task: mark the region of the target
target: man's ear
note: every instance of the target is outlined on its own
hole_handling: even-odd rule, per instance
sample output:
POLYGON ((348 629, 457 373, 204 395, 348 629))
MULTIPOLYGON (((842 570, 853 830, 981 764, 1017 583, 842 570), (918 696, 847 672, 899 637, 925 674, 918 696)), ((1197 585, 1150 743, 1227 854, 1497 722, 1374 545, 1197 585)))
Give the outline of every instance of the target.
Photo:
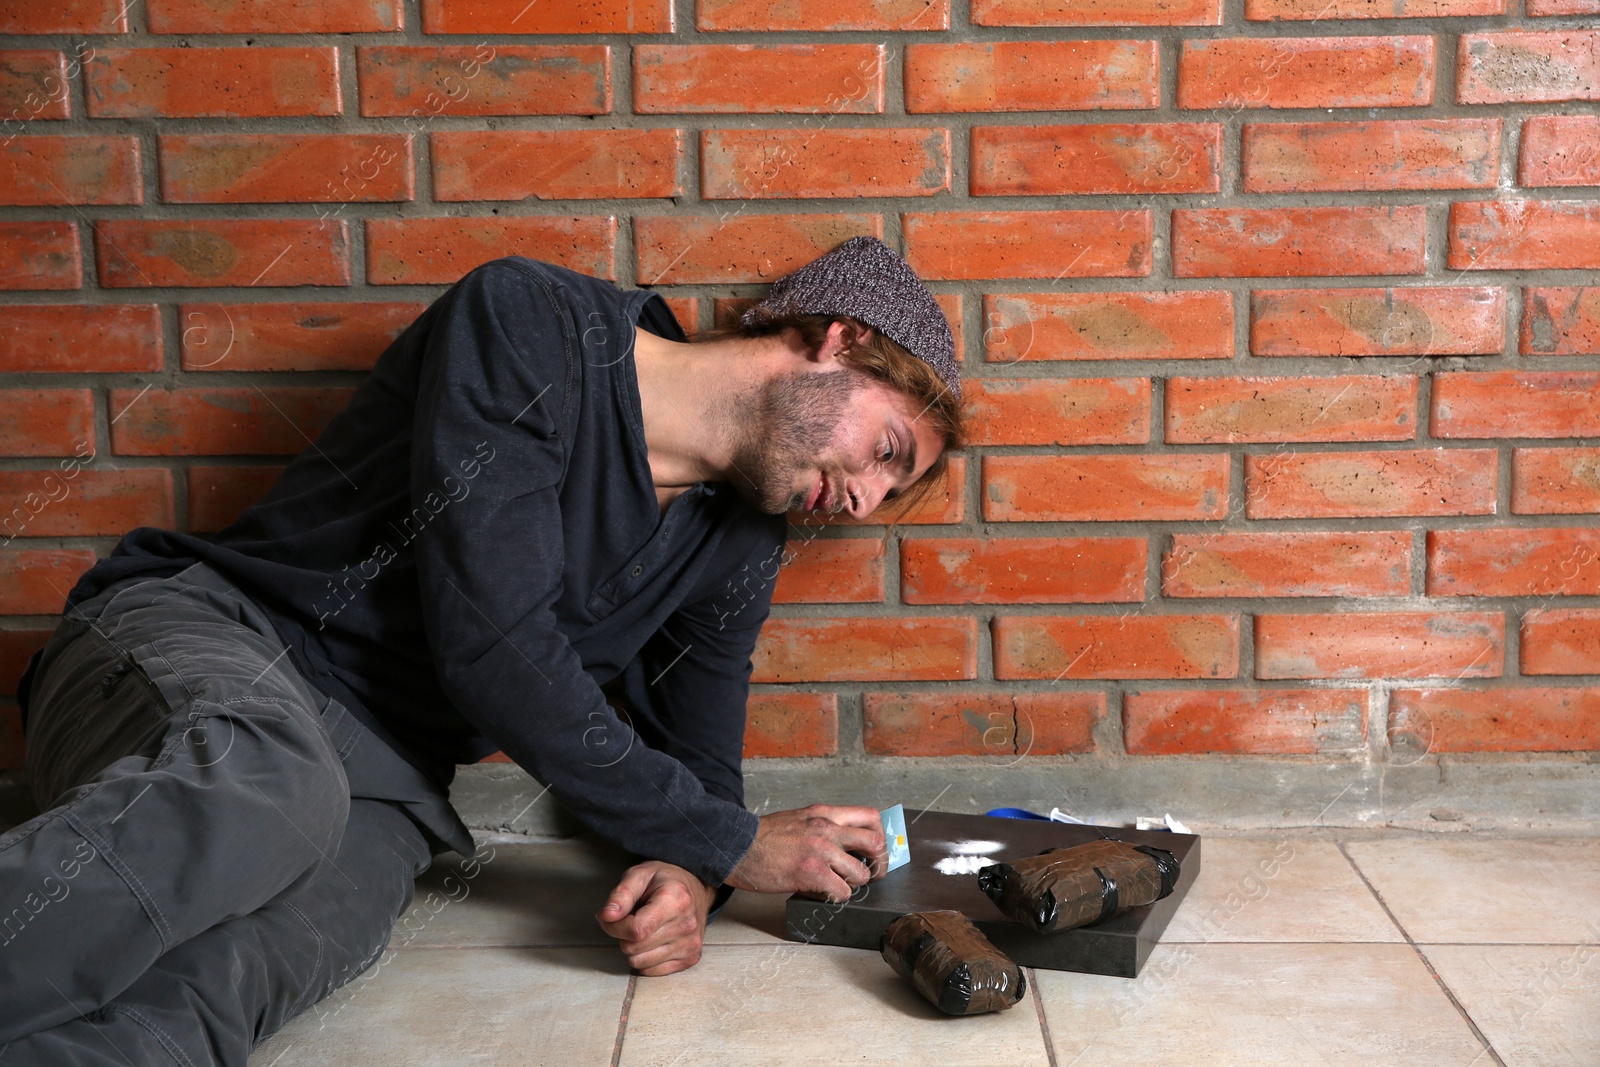
POLYGON ((863 326, 853 329, 850 323, 835 319, 829 326, 827 334, 815 357, 817 362, 823 364, 833 362, 839 354, 848 348, 852 342, 861 343, 871 335, 871 328, 863 326))

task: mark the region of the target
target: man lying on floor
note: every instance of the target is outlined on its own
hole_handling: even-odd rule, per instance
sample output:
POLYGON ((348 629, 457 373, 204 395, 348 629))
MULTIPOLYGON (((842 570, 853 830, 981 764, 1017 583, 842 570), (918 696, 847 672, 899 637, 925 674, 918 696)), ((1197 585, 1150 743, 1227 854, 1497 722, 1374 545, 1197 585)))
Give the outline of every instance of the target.
POLYGON ((0 1064, 244 1064, 252 1047, 375 961, 434 852, 472 853, 473 841, 445 795, 456 765, 503 749, 591 829, 637 857, 597 916, 640 974, 665 975, 697 962, 705 919, 733 888, 843 898, 873 874, 853 853, 882 856, 879 820, 872 808, 816 806, 757 817, 743 807, 741 752, 752 650, 769 606, 790 508, 870 516, 886 498, 924 491, 961 439, 959 384, 949 323, 911 269, 881 241, 859 237, 778 282, 734 331, 690 344, 661 298, 525 258, 504 258, 475 269, 438 299, 390 346, 352 400, 266 496, 213 541, 151 528, 136 529, 77 583, 57 631, 23 679, 29 776, 42 815, 0 838, 0 904, 40 901, 0 944, 0 1064))

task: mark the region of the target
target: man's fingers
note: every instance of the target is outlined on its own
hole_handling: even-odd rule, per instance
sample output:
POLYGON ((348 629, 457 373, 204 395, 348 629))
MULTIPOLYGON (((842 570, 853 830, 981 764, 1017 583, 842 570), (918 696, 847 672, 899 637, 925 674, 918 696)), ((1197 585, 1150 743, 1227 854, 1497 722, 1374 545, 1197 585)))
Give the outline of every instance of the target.
POLYGON ((633 912, 614 922, 600 924, 606 933, 623 943, 622 947, 627 951, 634 947, 660 940, 667 924, 664 920, 671 916, 663 916, 659 910, 652 909, 650 904, 646 903, 633 912))
POLYGON ((628 954, 629 965, 643 976, 654 977, 680 972, 698 963, 701 957, 699 943, 692 944, 684 943, 665 946, 645 953, 628 954))
POLYGON ((887 873, 887 855, 880 813, 871 807, 818 804, 791 809, 762 816, 755 841, 725 880, 735 887, 764 892, 799 892, 834 900, 848 899, 852 884, 864 884, 887 873), (865 862, 846 856, 848 852, 857 853, 865 862))
POLYGON ((619 920, 613 922, 601 921, 600 925, 605 933, 621 942, 630 942, 636 939, 637 931, 636 917, 630 914, 619 920))
POLYGON ((704 886, 688 872, 665 863, 649 862, 628 870, 596 916, 604 930, 619 941, 619 947, 631 966, 641 974, 652 976, 673 973, 693 965, 700 959, 705 913, 704 886))
POLYGON ((623 942, 620 947, 634 968, 648 975, 672 973, 698 960, 703 934, 699 918, 695 913, 690 900, 679 900, 669 887, 663 887, 632 917, 640 936, 623 942), (660 969, 663 965, 692 956, 682 966, 660 969))
POLYGON ((836 863, 835 872, 847 884, 853 896, 853 891, 871 880, 871 868, 854 857, 847 856, 836 863))
POLYGON ((812 893, 819 893, 834 902, 847 900, 855 887, 865 884, 873 878, 875 859, 880 870, 886 865, 885 841, 878 812, 873 808, 814 805, 805 811, 813 834, 813 847, 827 867, 806 890, 812 893))
POLYGON ((872 861, 878 857, 880 869, 886 864, 886 845, 880 823, 875 823, 870 828, 836 823, 823 817, 812 816, 813 840, 832 868, 854 885, 863 884, 872 878, 872 861), (854 858, 840 858, 844 853, 855 853, 866 858, 864 863, 854 858))
POLYGON ((623 878, 611 892, 607 900, 595 917, 614 936, 619 936, 608 929, 630 914, 651 883, 653 872, 647 868, 635 867, 625 872, 623 878))
POLYGON ((802 891, 815 896, 819 896, 832 903, 840 903, 849 899, 853 891, 852 886, 839 872, 839 868, 847 864, 858 871, 860 867, 858 862, 842 854, 834 861, 835 866, 817 874, 813 879, 811 884, 803 887, 802 891))
POLYGON ((883 864, 871 856, 851 851, 848 856, 857 863, 859 870, 852 868, 846 877, 846 881, 854 887, 858 887, 878 877, 883 864))
POLYGON ((881 816, 878 810, 869 807, 855 806, 839 806, 816 804, 807 809, 810 813, 819 815, 841 825, 874 830, 881 836, 881 816))
POLYGON ((698 957, 691 959, 678 959, 646 969, 639 969, 640 976, 655 977, 670 975, 687 969, 699 962, 698 957))
POLYGON ((679 933, 654 943, 623 943, 619 946, 632 965, 641 969, 683 955, 699 951, 699 939, 687 933, 679 933))
POLYGON ((694 933, 700 929, 702 917, 698 913, 694 896, 683 884, 673 881, 659 881, 652 884, 631 914, 614 923, 601 923, 608 933, 623 943, 621 947, 625 953, 645 950, 694 933))
MULTIPOLYGON (((675 899, 668 887, 661 887, 651 894, 632 916, 624 922, 630 928, 622 940, 644 947, 649 947, 671 937, 680 925, 693 925, 686 922, 691 903, 675 899)), ((630 950, 630 944, 624 944, 624 951, 630 950)))
POLYGON ((836 841, 843 851, 860 853, 871 857, 884 855, 886 850, 885 842, 881 827, 876 826, 869 830, 853 827, 841 827, 833 834, 836 841))

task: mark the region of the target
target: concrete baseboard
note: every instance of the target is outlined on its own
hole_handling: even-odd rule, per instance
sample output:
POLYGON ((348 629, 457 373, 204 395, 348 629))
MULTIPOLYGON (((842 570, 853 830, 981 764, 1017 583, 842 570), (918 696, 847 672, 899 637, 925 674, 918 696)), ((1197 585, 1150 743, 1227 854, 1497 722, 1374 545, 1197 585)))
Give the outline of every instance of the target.
MULTIPOLYGON (((1196 831, 1245 831, 1280 828, 1381 827, 1447 831, 1467 830, 1523 834, 1590 834, 1600 831, 1600 758, 1546 757, 1509 758, 1500 754, 1490 759, 1431 757, 1410 763, 1187 759, 1109 761, 1104 758, 1029 758, 1015 765, 975 760, 965 767, 948 760, 763 760, 746 766, 746 801, 758 814, 817 802, 884 806, 901 801, 911 813, 921 808, 970 813, 1008 805, 1048 813, 1052 807, 1107 825, 1131 824, 1136 817, 1172 814, 1196 831)), ((511 764, 487 764, 461 768, 450 796, 474 832, 566 837, 582 829, 530 776, 511 764)))

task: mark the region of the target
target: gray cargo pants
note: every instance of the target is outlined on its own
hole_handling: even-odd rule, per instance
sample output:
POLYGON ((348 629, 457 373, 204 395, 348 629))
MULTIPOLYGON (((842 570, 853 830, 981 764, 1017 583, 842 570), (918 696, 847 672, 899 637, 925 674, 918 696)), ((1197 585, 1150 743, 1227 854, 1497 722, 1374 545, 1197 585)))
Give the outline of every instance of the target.
POLYGON ((200 564, 171 579, 125 582, 69 611, 47 647, 29 693, 28 772, 42 814, 0 837, 0 1067, 71 1065, 244 1065, 252 1048, 301 1011, 361 973, 383 952, 395 921, 411 904, 414 878, 430 865, 430 843, 401 807, 382 799, 352 799, 344 763, 358 743, 376 739, 295 670, 266 616, 216 572, 200 564))

